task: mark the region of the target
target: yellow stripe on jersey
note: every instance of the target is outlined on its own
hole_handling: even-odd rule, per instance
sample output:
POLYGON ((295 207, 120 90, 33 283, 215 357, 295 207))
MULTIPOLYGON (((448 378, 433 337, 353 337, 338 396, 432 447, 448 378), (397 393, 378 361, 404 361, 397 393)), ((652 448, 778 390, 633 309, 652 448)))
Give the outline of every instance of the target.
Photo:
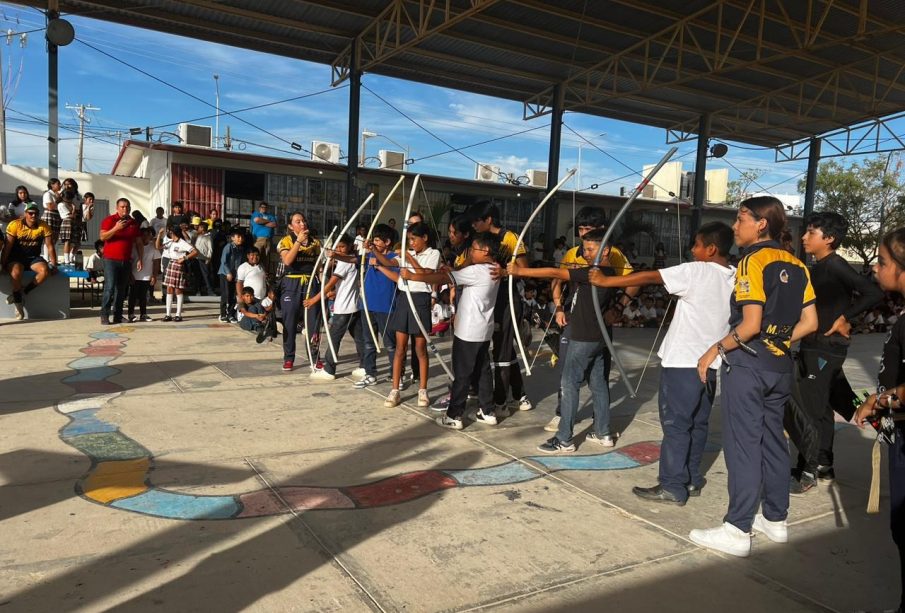
MULTIPOLYGON (((632 266, 622 252, 616 247, 611 247, 607 265, 614 269, 616 276, 628 275, 633 272, 632 266)), ((560 268, 574 268, 590 265, 579 253, 579 247, 577 246, 567 251, 560 263, 560 268)))

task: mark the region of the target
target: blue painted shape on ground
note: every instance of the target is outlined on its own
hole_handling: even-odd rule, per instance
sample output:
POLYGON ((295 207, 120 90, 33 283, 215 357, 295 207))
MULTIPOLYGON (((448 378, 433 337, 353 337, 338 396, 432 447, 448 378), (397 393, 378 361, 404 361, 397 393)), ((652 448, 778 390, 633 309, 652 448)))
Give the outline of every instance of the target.
POLYGON ((98 339, 120 338, 120 334, 116 332, 96 332, 89 335, 90 337, 98 339))
POLYGON ((91 368, 97 368, 105 366, 114 359, 114 356, 92 356, 75 359, 66 366, 72 369, 81 370, 91 368))
POLYGON ((539 478, 541 474, 520 462, 510 462, 502 465, 476 469, 448 470, 441 471, 454 479, 461 485, 465 486, 498 485, 519 483, 539 478))
POLYGON ((241 508, 236 499, 231 496, 199 496, 156 489, 152 489, 138 495, 113 502, 110 506, 117 508, 168 519, 199 520, 229 519, 238 514, 241 508))
POLYGON ((119 369, 105 366, 93 367, 80 370, 79 372, 63 379, 62 383, 79 382, 91 382, 102 381, 110 377, 119 373, 119 369))
POLYGON ((119 431, 116 425, 104 421, 96 417, 96 413, 101 409, 97 408, 95 409, 88 409, 77 411, 67 415, 73 420, 60 432, 60 436, 64 438, 87 434, 113 432, 119 431))
POLYGON ((554 456, 532 456, 525 458, 543 466, 552 471, 565 470, 617 470, 634 468, 640 465, 636 460, 616 452, 604 453, 606 454, 588 455, 554 456))

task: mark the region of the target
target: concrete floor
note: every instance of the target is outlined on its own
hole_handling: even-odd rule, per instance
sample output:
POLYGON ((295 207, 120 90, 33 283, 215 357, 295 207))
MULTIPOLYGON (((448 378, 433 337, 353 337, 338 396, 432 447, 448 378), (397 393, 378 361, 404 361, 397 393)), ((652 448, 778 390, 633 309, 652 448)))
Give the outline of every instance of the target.
MULTIPOLYGON (((838 425, 836 484, 792 501, 789 546, 756 539, 750 559, 735 559, 700 549, 686 539, 689 529, 719 524, 727 504, 725 466, 719 450, 719 411, 713 417, 706 490, 683 508, 646 503, 631 494, 631 486, 655 484, 660 433, 656 403, 658 369, 655 355, 636 399, 626 398, 620 382, 613 382, 613 426, 623 434, 615 450, 584 444, 570 457, 542 456, 534 447, 549 435, 541 429, 553 414, 558 373, 540 359, 526 385, 537 410, 515 413, 495 428, 474 423, 461 433, 442 430, 430 421, 436 414, 414 408, 414 392, 403 393, 406 404, 396 409, 382 408, 387 383, 360 392, 345 377, 328 384, 311 384, 303 357, 293 373, 281 373, 281 347, 257 343, 235 326, 217 323, 210 305, 191 305, 182 324, 157 322, 113 327, 99 327, 96 310, 80 308, 66 321, 1 322, 0 393, 0 605, 2 611, 138 610, 385 611, 547 610, 692 611, 877 611, 892 608, 898 597, 896 554, 888 534, 885 485, 879 515, 866 516, 871 436, 849 425, 838 425)), ((876 369, 881 336, 857 336, 845 369, 856 388, 868 387, 876 369)), ((617 330, 616 342, 633 382, 637 380, 653 340, 654 330, 617 330)), ((446 381, 437 365, 432 369, 431 394, 443 394, 446 381)), ((356 367, 346 342, 339 374, 356 367)), ((580 443, 591 420, 579 423, 580 443)), ((449 338, 438 344, 448 357, 449 338)))

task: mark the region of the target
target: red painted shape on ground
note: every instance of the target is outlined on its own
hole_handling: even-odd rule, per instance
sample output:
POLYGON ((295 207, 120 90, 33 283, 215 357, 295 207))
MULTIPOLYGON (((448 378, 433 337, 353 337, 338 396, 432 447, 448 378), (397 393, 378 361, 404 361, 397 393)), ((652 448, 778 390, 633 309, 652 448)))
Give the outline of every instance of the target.
POLYGON ((123 354, 120 348, 115 346, 102 346, 98 347, 85 347, 79 351, 88 356, 118 356, 123 354))
POLYGON ((393 477, 373 483, 354 487, 343 488, 346 494, 361 508, 384 506, 410 501, 421 497, 433 492, 457 487, 458 483, 447 475, 438 471, 419 471, 393 477))
POLYGON ((75 393, 109 393, 121 391, 124 389, 119 385, 108 381, 101 380, 103 381, 86 381, 66 382, 65 384, 75 390, 75 393))
POLYGON ((658 461, 660 456, 660 444, 655 442, 639 442, 618 450, 620 453, 633 459, 643 465, 646 465, 658 461))
POLYGON ((121 338, 105 338, 101 339, 97 339, 87 344, 91 347, 104 346, 108 346, 123 347, 125 344, 125 340, 121 338))

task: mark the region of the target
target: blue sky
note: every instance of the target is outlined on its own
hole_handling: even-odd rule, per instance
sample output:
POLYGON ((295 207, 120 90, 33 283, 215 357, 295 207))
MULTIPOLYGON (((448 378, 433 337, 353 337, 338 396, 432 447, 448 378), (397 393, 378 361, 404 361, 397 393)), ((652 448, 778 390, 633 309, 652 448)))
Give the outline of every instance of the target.
MULTIPOLYGON (((176 123, 214 114, 214 109, 103 55, 78 41, 83 41, 213 104, 215 99, 214 73, 219 74, 222 109, 233 110, 327 90, 320 95, 239 114, 243 118, 274 134, 308 148, 313 139, 340 143, 344 153, 346 144, 348 88, 330 89, 330 67, 72 16, 77 41, 59 50, 61 122, 75 127, 75 113, 61 108, 66 104, 91 104, 102 109, 91 113, 90 133, 97 138, 85 140, 85 170, 108 173, 118 152, 116 132, 135 127, 175 124, 157 131, 176 131, 176 123)), ((528 168, 546 168, 549 117, 523 122, 520 103, 366 74, 362 83, 456 148, 534 128, 531 132, 466 150, 469 158, 498 165, 505 171, 523 175, 528 168)), ((7 101, 8 157, 11 164, 46 166, 47 68, 43 30, 29 34, 27 46, 22 49, 16 36, 8 46, 1 43, 4 95, 7 101)), ((608 154, 584 144, 581 155, 582 189, 596 183, 600 192, 613 193, 636 184, 638 177, 620 178, 659 158, 668 149, 661 129, 567 112, 564 122, 608 154)), ((411 171, 473 179, 474 162, 456 153, 419 160, 449 148, 366 91, 362 92, 361 127, 386 136, 408 147, 415 161, 411 171)), ((757 183, 775 193, 794 193, 806 166, 804 162, 774 164, 774 151, 733 145, 725 160, 712 160, 708 168, 729 168, 731 180, 742 170, 757 168, 766 172, 757 183)), ((220 117, 221 135, 228 124, 238 147, 252 153, 291 157, 299 155, 278 139, 227 116, 220 117)), ((42 28, 44 16, 35 10, 0 3, 3 28, 18 32, 42 28)), ((66 169, 76 168, 76 133, 60 129, 60 167, 66 169)), ((564 128, 561 168, 576 167, 580 140, 564 128)), ((680 145, 679 154, 686 170, 693 170, 694 142, 680 145)), ((375 156, 380 148, 399 149, 379 136, 368 140, 368 155, 375 156)), ((214 126, 214 118, 195 122, 214 126)))

